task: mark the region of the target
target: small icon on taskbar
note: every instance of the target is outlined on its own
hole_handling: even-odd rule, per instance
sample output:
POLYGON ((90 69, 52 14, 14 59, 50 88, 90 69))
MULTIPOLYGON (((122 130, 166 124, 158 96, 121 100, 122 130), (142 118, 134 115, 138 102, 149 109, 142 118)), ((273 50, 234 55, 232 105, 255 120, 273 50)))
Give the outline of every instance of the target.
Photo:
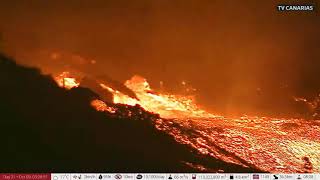
POLYGON ((253 174, 252 177, 252 179, 257 180, 259 179, 259 175, 257 174, 253 174))
POLYGON ((196 179, 197 178, 196 174, 192 174, 192 179, 196 179))
POLYGON ((273 175, 273 179, 276 180, 280 179, 279 178, 278 175, 273 175))
POLYGON ((81 175, 73 175, 72 178, 75 179, 81 179, 81 175))
POLYGON ((140 174, 139 173, 136 177, 136 179, 142 179, 144 177, 140 174))
POLYGON ((230 180, 233 180, 234 178, 234 176, 232 175, 230 175, 230 180))
POLYGON ((120 174, 116 174, 115 177, 115 179, 122 179, 122 175, 120 174))

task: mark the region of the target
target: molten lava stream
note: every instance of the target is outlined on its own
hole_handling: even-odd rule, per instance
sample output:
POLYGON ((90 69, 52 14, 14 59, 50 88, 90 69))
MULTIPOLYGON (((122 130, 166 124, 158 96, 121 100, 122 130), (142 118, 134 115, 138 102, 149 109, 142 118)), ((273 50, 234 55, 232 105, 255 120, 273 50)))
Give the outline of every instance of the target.
MULTIPOLYGON (((125 85, 135 93, 138 99, 134 99, 104 84, 100 86, 111 92, 114 97, 113 102, 130 105, 134 105, 138 104, 145 109, 151 112, 158 113, 163 119, 158 119, 155 124, 156 128, 173 136, 177 142, 188 145, 193 148, 197 149, 199 153, 205 154, 224 161, 241 165, 247 167, 252 167, 271 172, 320 172, 320 129, 318 121, 308 121, 301 119, 294 119, 254 117, 226 118, 212 114, 200 108, 194 101, 193 97, 165 94, 160 94, 153 92, 146 80, 143 77, 135 76, 130 80, 126 81, 125 85)), ((116 111, 101 101, 97 100, 90 103, 99 111, 115 112, 116 111)), ((66 88, 75 87, 79 85, 76 81, 67 82, 62 86, 61 81, 57 81, 59 85, 66 88)))
POLYGON ((75 78, 71 77, 70 73, 68 72, 64 72, 59 75, 54 77, 54 79, 60 87, 67 88, 65 89, 70 89, 78 87, 80 84, 75 78))
POLYGON ((161 118, 213 118, 218 116, 212 114, 202 109, 196 105, 195 100, 194 102, 194 97, 190 96, 183 96, 167 94, 163 94, 155 93, 150 87, 147 81, 143 78, 139 76, 134 76, 129 80, 125 82, 125 86, 132 90, 135 93, 139 100, 130 97, 126 95, 103 84, 100 85, 109 91, 113 94, 114 98, 114 103, 118 103, 122 104, 133 105, 139 104, 142 107, 148 111, 160 114, 161 118))

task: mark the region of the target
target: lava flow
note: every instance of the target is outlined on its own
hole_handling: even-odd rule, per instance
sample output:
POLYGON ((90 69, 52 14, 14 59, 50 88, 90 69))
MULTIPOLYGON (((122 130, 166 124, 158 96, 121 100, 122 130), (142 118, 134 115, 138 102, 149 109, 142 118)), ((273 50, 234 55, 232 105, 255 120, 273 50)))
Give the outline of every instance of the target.
MULTIPOLYGON (((201 154, 227 162, 271 172, 320 172, 320 122, 317 120, 308 121, 303 119, 292 119, 261 117, 250 117, 246 116, 237 118, 226 118, 222 116, 218 116, 201 109, 194 101, 193 97, 156 93, 150 87, 147 81, 143 77, 135 76, 130 80, 126 81, 124 84, 136 94, 137 99, 132 98, 104 84, 99 85, 113 94, 113 102, 128 105, 139 105, 148 111, 160 114, 160 117, 155 123, 156 128, 173 136, 176 141, 182 144, 185 144, 195 149, 201 154)), ((99 111, 107 111, 114 114, 117 110, 107 106, 103 101, 96 100, 91 102, 91 105, 99 111)), ((58 84, 62 87, 68 88, 75 87, 79 85, 76 80, 70 81, 67 77, 61 76, 64 77, 64 84, 58 79, 58 84)))
POLYGON ((202 109, 196 104, 193 96, 186 96, 166 94, 157 93, 153 91, 147 81, 143 77, 137 76, 133 76, 131 79, 126 81, 125 85, 135 93, 138 99, 132 98, 126 95, 103 84, 100 85, 112 93, 114 97, 113 101, 116 103, 131 105, 135 105, 138 104, 142 107, 148 111, 153 112, 159 114, 163 118, 201 118, 199 117, 208 118, 212 118, 217 116, 202 109))
POLYGON ((79 86, 80 84, 76 79, 76 78, 71 77, 70 73, 68 72, 63 72, 59 75, 54 77, 54 79, 60 87, 62 87, 68 89, 75 88, 79 86))

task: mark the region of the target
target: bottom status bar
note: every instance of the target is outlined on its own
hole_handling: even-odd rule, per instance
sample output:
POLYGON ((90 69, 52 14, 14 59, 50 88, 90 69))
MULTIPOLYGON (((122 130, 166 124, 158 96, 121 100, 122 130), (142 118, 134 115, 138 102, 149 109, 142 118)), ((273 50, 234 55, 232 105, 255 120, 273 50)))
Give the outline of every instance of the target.
POLYGON ((320 180, 320 174, 283 174, 253 173, 249 174, 247 173, 235 174, 237 173, 231 174, 199 173, 151 173, 137 173, 139 174, 131 173, 56 173, 30 174, 4 173, 0 173, 0 180, 320 180))

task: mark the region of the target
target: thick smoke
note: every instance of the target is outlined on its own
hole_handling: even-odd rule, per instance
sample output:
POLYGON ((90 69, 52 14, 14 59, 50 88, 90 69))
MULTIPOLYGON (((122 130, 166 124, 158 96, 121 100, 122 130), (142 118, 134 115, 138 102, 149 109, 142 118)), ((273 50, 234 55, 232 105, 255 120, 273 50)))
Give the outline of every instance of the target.
POLYGON ((0 19, 6 45, 6 51, 15 57, 19 63, 35 66, 39 66, 49 59, 45 57, 38 57, 37 53, 44 51, 60 51, 72 53, 97 60, 97 65, 92 72, 99 74, 104 74, 115 80, 122 82, 135 74, 145 76, 152 85, 157 87, 160 81, 164 81, 164 86, 173 91, 178 91, 178 84, 185 81, 197 89, 199 103, 204 105, 213 111, 230 114, 239 113, 254 113, 277 115, 292 115, 295 108, 292 96, 314 97, 319 92, 320 80, 317 75, 320 68, 318 41, 320 37, 319 11, 307 13, 281 13, 276 10, 277 1, 262 1, 249 0, 236 2, 231 0, 214 1, 210 0, 182 0, 172 1, 168 0, 156 1, 145 0, 139 1, 119 0, 97 1, 31 1, 12 0, 1 3, 0 19))

